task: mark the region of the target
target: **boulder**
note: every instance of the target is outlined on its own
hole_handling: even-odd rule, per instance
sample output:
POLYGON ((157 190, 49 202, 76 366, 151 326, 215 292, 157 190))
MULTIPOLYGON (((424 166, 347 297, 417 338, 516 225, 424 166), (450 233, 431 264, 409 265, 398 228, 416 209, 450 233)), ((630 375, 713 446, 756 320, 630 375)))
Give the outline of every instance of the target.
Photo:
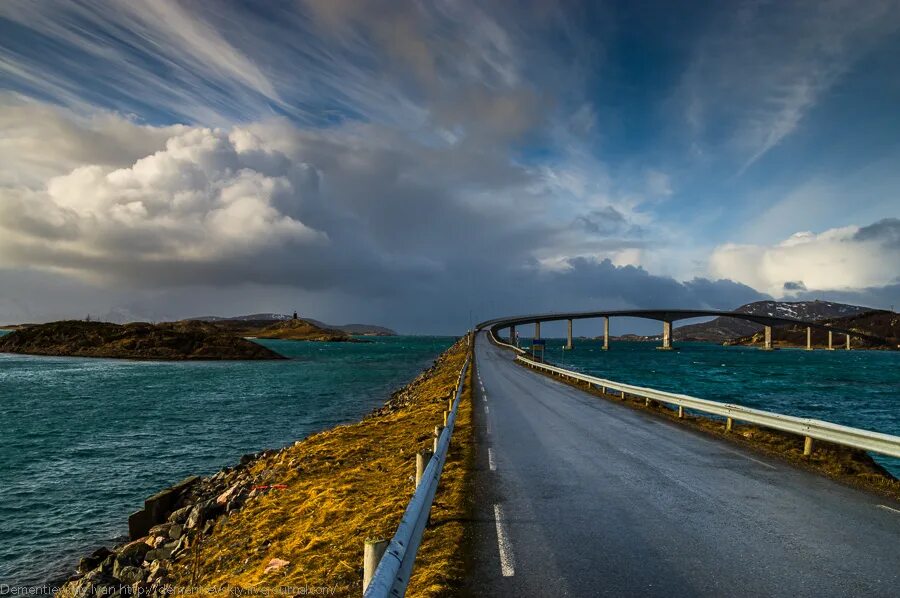
POLYGON ((193 506, 191 504, 173 511, 169 516, 168 519, 169 522, 178 523, 184 523, 187 519, 192 510, 193 506))
POLYGON ((158 525, 153 526, 149 531, 148 535, 153 536, 168 536, 169 530, 173 523, 163 523, 158 525))
POLYGON ((102 547, 96 550, 90 555, 81 559, 77 567, 77 572, 84 574, 98 567, 105 560, 110 556, 114 554, 109 549, 102 547))
POLYGON ((173 540, 178 540, 182 536, 183 532, 183 525, 175 523, 170 526, 168 533, 169 538, 173 540))
POLYGON ((145 559, 145 555, 151 550, 151 546, 142 540, 137 540, 125 545, 118 553, 116 557, 116 562, 125 565, 140 566, 145 559))
POLYGON ((147 552, 145 556, 145 560, 150 561, 167 561, 171 559, 172 553, 172 548, 161 547, 161 548, 154 549, 147 552))

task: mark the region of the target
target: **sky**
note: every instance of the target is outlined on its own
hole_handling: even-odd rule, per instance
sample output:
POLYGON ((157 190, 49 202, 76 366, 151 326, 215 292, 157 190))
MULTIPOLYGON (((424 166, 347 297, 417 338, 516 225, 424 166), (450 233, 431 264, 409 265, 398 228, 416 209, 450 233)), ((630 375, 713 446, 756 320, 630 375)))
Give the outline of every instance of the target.
POLYGON ((352 0, 278 2, 4 0, 0 5, 0 322, 33 322, 86 316, 121 321, 291 311, 336 324, 365 321, 410 333, 455 334, 489 317, 546 311, 664 307, 730 309, 757 299, 831 299, 887 309, 900 302, 900 0, 781 2, 504 2, 352 0))

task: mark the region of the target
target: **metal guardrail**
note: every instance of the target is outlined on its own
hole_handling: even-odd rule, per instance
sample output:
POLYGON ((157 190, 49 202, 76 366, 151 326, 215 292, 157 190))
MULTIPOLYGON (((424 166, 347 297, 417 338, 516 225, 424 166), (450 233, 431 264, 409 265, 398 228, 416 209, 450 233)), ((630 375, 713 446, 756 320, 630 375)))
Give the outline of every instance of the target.
MULTIPOLYGON (((440 478, 445 462, 471 358, 467 356, 459 376, 452 409, 447 417, 447 422, 438 439, 437 447, 425 470, 412 498, 408 504, 397 530, 387 547, 364 594, 364 598, 404 597, 409 582, 418 548, 427 523, 440 478)), ((470 338, 470 346, 474 339, 470 338)))
MULTIPOLYGON (((594 386, 630 395, 680 407, 703 413, 720 416, 814 439, 894 457, 900 458, 900 437, 841 425, 814 419, 783 415, 733 404, 721 403, 681 394, 657 390, 596 377, 533 361, 520 354, 515 359, 530 367, 556 374, 594 386)), ((521 350, 492 338, 499 344, 521 350)))

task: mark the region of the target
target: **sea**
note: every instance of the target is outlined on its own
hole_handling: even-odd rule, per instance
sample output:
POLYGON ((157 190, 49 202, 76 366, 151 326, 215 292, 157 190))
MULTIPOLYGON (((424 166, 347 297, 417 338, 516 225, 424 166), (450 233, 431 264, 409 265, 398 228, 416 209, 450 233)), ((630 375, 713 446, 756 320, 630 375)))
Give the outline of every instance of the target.
POLYGON ((426 367, 456 339, 448 337, 370 337, 371 343, 326 343, 279 340, 257 341, 291 359, 282 361, 203 362, 154 362, 101 359, 27 356, 0 353, 0 585, 43 587, 71 574, 78 559, 102 545, 110 547, 127 533, 127 516, 141 507, 146 497, 192 474, 210 474, 237 462, 243 454, 282 446, 342 423, 355 421, 373 410, 426 367))

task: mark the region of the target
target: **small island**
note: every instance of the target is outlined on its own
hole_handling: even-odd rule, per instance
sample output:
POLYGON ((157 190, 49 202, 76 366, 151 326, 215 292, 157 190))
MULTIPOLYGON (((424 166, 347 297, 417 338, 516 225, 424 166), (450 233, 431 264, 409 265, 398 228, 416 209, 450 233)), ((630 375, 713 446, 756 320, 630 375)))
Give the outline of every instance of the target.
POLYGON ((278 321, 259 330, 253 335, 257 338, 266 339, 298 340, 324 342, 371 342, 362 339, 358 339, 343 331, 329 328, 320 327, 309 321, 295 317, 289 320, 278 321))
POLYGON ((150 360, 277 360, 286 358, 263 346, 207 323, 188 321, 157 324, 143 323, 119 324, 83 321, 62 321, 50 323, 24 326, 0 338, 0 352, 53 356, 66 356, 150 360))

